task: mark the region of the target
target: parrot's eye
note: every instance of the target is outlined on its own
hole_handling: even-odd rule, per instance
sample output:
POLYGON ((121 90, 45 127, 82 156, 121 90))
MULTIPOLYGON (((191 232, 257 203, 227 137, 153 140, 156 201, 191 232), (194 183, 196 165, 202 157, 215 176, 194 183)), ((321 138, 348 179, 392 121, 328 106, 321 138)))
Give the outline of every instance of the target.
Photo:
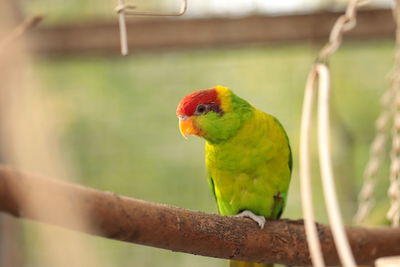
POLYGON ((199 104, 196 109, 195 114, 195 115, 199 115, 204 114, 207 110, 207 106, 204 104, 199 104))

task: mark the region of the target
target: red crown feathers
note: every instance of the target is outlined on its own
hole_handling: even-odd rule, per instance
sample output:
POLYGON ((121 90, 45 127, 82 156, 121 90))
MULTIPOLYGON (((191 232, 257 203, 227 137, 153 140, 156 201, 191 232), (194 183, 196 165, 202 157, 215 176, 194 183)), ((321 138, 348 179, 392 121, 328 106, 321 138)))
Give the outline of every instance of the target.
POLYGON ((199 104, 206 104, 210 103, 221 104, 221 102, 218 97, 218 94, 215 88, 210 88, 212 89, 206 89, 197 91, 190 94, 184 97, 179 104, 176 112, 177 116, 184 115, 188 116, 192 116, 195 112, 196 108, 199 104))

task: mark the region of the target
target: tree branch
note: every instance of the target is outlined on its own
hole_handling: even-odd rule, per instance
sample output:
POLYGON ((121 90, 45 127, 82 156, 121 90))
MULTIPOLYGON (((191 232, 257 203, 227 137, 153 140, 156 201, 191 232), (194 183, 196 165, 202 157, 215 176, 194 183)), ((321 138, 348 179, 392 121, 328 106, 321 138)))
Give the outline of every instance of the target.
POLYGON ((37 15, 23 22, 18 26, 4 38, 5 39, 0 40, 0 49, 3 50, 15 40, 27 31, 33 28, 37 25, 43 20, 43 16, 41 15, 37 15))
MULTIPOLYGON (((12 170, 4 167, 0 167, 0 210, 15 216, 60 226, 71 229, 118 240, 177 251, 213 257, 262 262, 278 263, 290 265, 306 265, 311 263, 307 246, 303 223, 302 221, 282 220, 269 220, 261 231, 255 223, 248 219, 207 214, 164 205, 151 203, 122 196, 56 180, 37 177, 12 170), (41 200, 61 203, 65 210, 58 212, 47 212, 43 210, 25 208, 23 197, 30 194, 41 194, 41 200), (63 218, 62 214, 70 214, 75 211, 77 206, 90 220, 90 229, 84 229, 78 221, 63 218)), ((400 229, 392 228, 371 228, 347 227, 347 233, 358 264, 372 264, 376 258, 400 254, 400 229)), ((329 227, 322 225, 318 225, 320 239, 327 264, 336 266, 339 262, 329 227)))

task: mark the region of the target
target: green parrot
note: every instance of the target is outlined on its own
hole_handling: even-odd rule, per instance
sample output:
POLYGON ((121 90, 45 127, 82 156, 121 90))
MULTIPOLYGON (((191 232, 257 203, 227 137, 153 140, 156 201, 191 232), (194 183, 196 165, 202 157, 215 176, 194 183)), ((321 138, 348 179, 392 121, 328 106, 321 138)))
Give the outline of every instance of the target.
MULTIPOLYGON (((184 97, 179 104, 176 113, 179 119, 179 127, 183 136, 194 135, 204 138, 206 142, 206 166, 208 170, 208 182, 217 203, 219 214, 224 215, 232 215, 252 218, 262 229, 266 219, 279 219, 285 206, 292 169, 292 157, 288 137, 280 122, 274 117, 255 108, 246 101, 236 95, 226 87, 216 86, 217 87, 197 91, 184 97)), ((231 266, 270 266, 272 265, 238 261, 231 261, 231 266)))

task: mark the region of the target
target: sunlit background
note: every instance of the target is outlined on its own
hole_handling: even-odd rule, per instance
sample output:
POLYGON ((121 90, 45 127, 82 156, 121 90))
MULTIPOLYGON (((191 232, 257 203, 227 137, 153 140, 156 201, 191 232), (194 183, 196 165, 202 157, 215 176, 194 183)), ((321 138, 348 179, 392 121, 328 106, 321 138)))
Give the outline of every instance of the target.
MULTIPOLYGON (((307 73, 323 43, 302 41, 270 45, 260 44, 202 48, 144 51, 132 51, 127 58, 118 54, 84 53, 60 55, 33 53, 30 61, 32 74, 39 83, 48 111, 56 120, 55 126, 61 135, 62 150, 75 181, 87 186, 148 201, 164 203, 194 210, 216 213, 216 206, 207 184, 204 163, 204 141, 194 137, 184 140, 179 132, 175 111, 177 104, 183 96, 195 90, 223 84, 258 108, 278 117, 288 132, 294 153, 294 169, 287 207, 282 218, 298 219, 302 217, 300 202, 298 174, 298 144, 302 97, 307 73)), ((368 158, 369 145, 374 135, 374 122, 380 111, 379 98, 389 83, 388 74, 393 62, 394 44, 391 39, 347 41, 331 61, 333 89, 332 144, 336 178, 341 206, 346 222, 350 223, 356 209, 356 202, 364 168, 368 158)), ((182 19, 237 16, 298 14, 342 9, 347 2, 340 0, 292 0, 288 1, 256 0, 189 0, 188 12, 182 19)), ((167 266, 227 266, 226 260, 222 260, 173 252, 84 235, 104 266, 136 267, 167 266)), ((17 9, 24 18, 44 13, 43 27, 77 25, 89 22, 118 20, 113 10, 118 1, 102 0, 91 1, 21 0, 17 9)), ((33 229, 36 223, 23 221, 23 266, 41 266, 46 253, 40 249, 40 243, 33 229)), ((388 206, 385 194, 388 169, 386 163, 381 174, 382 180, 378 189, 378 204, 369 220, 371 224, 385 224, 384 215, 388 206)), ((134 3, 144 10, 175 10, 179 8, 179 0, 139 0, 134 3)), ((315 160, 315 199, 318 222, 327 222, 318 175, 317 160, 315 160)), ((375 1, 371 8, 389 8, 391 1, 375 1)))

